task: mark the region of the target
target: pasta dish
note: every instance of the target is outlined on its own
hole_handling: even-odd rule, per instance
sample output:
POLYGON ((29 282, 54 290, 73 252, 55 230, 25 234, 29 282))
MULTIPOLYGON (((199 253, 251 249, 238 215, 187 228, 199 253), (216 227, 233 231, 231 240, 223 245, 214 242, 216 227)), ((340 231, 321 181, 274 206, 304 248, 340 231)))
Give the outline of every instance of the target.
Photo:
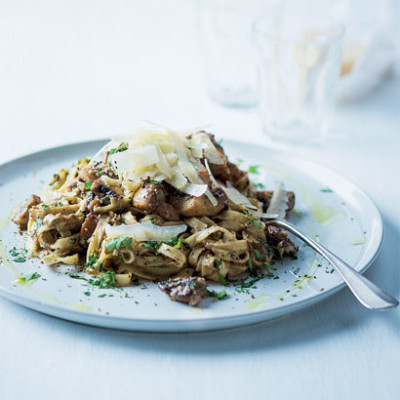
POLYGON ((41 196, 33 195, 15 210, 12 217, 21 230, 27 230, 27 248, 29 257, 38 257, 47 265, 67 264, 83 266, 83 272, 96 275, 110 273, 118 286, 127 286, 138 280, 157 280, 161 289, 169 293, 172 299, 195 305, 206 295, 206 280, 215 281, 224 284, 247 275, 268 276, 273 261, 287 255, 294 256, 299 249, 283 231, 262 221, 268 214, 268 209, 279 191, 286 196, 287 213, 294 207, 294 194, 278 188, 273 191, 261 190, 250 182, 248 173, 229 160, 222 146, 214 140, 214 136, 202 130, 179 132, 162 127, 149 127, 136 130, 132 135, 112 140, 102 148, 91 158, 82 158, 68 169, 62 169, 53 175, 41 196))

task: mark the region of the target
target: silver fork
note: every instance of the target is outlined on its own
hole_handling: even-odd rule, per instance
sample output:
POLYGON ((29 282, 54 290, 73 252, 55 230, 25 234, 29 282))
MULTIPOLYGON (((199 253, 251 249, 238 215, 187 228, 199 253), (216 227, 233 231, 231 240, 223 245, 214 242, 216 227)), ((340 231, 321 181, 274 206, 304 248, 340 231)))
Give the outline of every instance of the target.
POLYGON ((319 243, 303 233, 295 226, 284 219, 286 214, 287 202, 286 192, 282 190, 283 186, 275 190, 269 206, 267 212, 271 219, 266 218, 266 224, 282 228, 290 232, 302 240, 329 262, 340 275, 356 298, 367 308, 377 310, 383 310, 393 308, 399 305, 398 300, 378 287, 340 258, 319 243))

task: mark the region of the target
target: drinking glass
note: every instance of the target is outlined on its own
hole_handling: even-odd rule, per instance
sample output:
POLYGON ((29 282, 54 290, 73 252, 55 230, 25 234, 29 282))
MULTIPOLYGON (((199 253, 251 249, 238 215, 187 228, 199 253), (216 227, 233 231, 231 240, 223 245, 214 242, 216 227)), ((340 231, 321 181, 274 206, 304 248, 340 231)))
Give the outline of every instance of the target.
POLYGON ((263 130, 270 138, 295 142, 314 141, 321 138, 327 131, 333 107, 335 85, 339 74, 341 63, 341 54, 344 30, 343 26, 339 24, 330 24, 329 20, 311 14, 311 10, 307 9, 302 12, 288 13, 283 13, 279 24, 267 15, 256 20, 253 25, 253 37, 259 56, 260 98, 259 111, 263 130))
POLYGON ((257 105, 258 99, 257 61, 252 41, 251 28, 253 20, 261 14, 267 3, 271 9, 271 3, 278 8, 283 4, 283 0, 200 0, 200 19, 199 28, 201 51, 201 56, 204 68, 207 87, 212 99, 223 105, 231 107, 253 107, 257 105))

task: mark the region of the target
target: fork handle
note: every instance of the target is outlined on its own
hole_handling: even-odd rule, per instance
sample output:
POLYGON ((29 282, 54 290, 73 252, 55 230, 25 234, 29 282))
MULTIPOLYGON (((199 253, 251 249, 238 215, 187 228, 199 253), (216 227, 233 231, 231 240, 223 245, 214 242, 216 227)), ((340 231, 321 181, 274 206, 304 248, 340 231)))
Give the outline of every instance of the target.
POLYGON ((298 228, 286 221, 280 220, 267 221, 266 224, 273 225, 284 229, 292 233, 306 243, 323 257, 336 269, 356 298, 366 307, 370 309, 381 310, 392 308, 398 306, 399 302, 392 296, 388 294, 374 284, 329 250, 314 240, 297 229, 298 228))

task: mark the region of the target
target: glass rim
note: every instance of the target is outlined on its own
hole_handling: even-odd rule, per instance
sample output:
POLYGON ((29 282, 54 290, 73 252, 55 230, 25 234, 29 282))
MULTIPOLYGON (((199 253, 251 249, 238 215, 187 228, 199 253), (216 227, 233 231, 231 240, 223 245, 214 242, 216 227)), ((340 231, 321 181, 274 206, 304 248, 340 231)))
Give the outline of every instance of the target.
POLYGON ((262 37, 270 41, 278 43, 287 43, 310 44, 315 44, 326 43, 343 37, 345 32, 345 27, 343 23, 337 22, 333 23, 327 31, 320 33, 314 38, 308 38, 300 37, 296 38, 285 35, 274 34, 264 31, 260 28, 261 23, 267 21, 267 17, 268 16, 264 15, 257 18, 252 22, 251 27, 252 34, 259 37, 262 37))

